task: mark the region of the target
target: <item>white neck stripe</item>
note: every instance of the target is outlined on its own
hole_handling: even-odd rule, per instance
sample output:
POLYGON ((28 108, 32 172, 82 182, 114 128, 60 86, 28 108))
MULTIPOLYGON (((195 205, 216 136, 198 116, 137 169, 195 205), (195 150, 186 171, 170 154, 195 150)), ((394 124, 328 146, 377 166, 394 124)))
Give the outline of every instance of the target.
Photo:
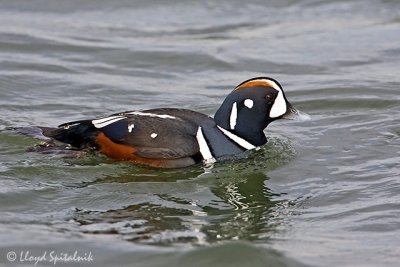
POLYGON ((207 163, 212 163, 216 162, 215 158, 214 158, 206 141, 202 131, 202 127, 200 126, 199 125, 198 130, 196 136, 197 141, 199 145, 199 149, 202 156, 206 164, 207 163))
POLYGON ((217 124, 218 129, 222 131, 224 135, 225 135, 230 139, 242 147, 249 150, 252 149, 256 148, 257 147, 253 145, 247 141, 240 137, 223 128, 218 125, 217 124))

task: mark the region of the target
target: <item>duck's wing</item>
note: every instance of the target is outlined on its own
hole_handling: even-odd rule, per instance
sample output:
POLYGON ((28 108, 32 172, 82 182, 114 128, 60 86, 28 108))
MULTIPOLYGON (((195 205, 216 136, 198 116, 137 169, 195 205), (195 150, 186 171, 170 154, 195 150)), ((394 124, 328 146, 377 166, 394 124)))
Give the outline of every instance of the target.
POLYGON ((46 130, 45 135, 62 142, 70 144, 75 147, 81 148, 89 146, 97 147, 103 153, 113 158, 120 159, 130 159, 130 157, 139 157, 149 159, 163 159, 167 160, 191 157, 197 157, 199 153, 199 145, 196 136, 198 126, 196 122, 192 121, 185 116, 179 116, 179 110, 168 113, 168 110, 162 109, 157 110, 143 111, 132 111, 115 114, 107 117, 91 120, 74 121, 60 125, 59 128, 52 130, 46 130))
POLYGON ((128 145, 137 149, 136 155, 147 158, 175 159, 193 156, 199 153, 199 148, 196 137, 196 132, 198 127, 195 122, 167 114, 160 114, 145 112, 133 111, 123 115, 126 119, 120 123, 125 125, 118 127, 125 129, 123 140, 120 134, 114 134, 118 132, 110 129, 103 130, 106 136, 112 140, 120 144, 128 145))

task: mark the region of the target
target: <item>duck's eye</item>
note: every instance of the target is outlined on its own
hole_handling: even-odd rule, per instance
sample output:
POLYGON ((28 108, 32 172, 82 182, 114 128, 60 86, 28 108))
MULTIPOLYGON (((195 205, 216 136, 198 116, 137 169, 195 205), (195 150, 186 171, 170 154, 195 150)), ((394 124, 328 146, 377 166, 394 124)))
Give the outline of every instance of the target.
POLYGON ((268 100, 272 100, 273 98, 273 96, 269 94, 264 96, 266 97, 265 98, 268 100))

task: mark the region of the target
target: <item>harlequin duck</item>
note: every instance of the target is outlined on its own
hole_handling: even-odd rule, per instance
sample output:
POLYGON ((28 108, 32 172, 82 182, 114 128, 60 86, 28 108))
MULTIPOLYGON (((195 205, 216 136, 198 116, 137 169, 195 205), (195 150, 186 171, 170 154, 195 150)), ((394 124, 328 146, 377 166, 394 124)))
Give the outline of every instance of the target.
POLYGON ((267 140, 263 131, 272 121, 291 116, 297 112, 288 101, 281 86, 276 80, 265 77, 257 77, 245 81, 238 85, 226 98, 213 118, 204 114, 185 109, 169 108, 162 108, 137 111, 128 111, 114 114, 108 117, 70 122, 62 124, 56 128, 41 127, 43 134, 47 137, 68 144, 78 150, 89 148, 94 149, 115 160, 125 160, 144 165, 163 168, 175 168, 184 167, 201 162, 215 162, 217 158, 238 154, 265 144, 267 140))

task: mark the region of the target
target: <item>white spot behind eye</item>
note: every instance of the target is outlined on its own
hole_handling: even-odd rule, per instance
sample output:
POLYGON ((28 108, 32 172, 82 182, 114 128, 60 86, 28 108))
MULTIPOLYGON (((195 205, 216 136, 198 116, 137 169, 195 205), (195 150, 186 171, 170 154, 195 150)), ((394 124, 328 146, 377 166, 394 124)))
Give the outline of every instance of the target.
POLYGON ((134 124, 130 124, 129 126, 128 124, 128 131, 131 133, 134 127, 134 124))
POLYGON ((232 130, 235 129, 237 118, 237 106, 236 102, 234 103, 233 103, 230 116, 230 127, 232 130))
POLYGON ((253 100, 249 99, 247 99, 244 101, 244 105, 248 108, 251 109, 252 108, 254 104, 253 100))
POLYGON ((153 139, 157 137, 159 135, 157 133, 153 133, 149 136, 151 136, 152 139, 153 137, 153 139))

